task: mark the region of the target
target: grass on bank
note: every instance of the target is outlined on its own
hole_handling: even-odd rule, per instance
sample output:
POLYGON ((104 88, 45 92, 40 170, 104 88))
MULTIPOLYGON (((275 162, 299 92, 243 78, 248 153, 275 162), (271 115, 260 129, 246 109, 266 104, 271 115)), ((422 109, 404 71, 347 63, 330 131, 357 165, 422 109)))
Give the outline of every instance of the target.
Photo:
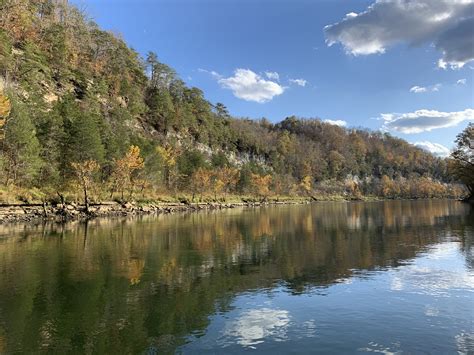
MULTIPOLYGON (((91 203, 109 203, 114 202, 121 203, 132 202, 138 205, 176 203, 183 203, 187 204, 200 203, 244 203, 248 202, 252 203, 265 201, 266 202, 287 202, 328 201, 338 202, 349 201, 375 201, 385 199, 401 199, 402 197, 368 195, 368 196, 359 195, 355 196, 347 193, 332 193, 317 191, 304 196, 298 195, 286 195, 272 194, 263 198, 259 196, 251 194, 237 195, 238 194, 216 195, 210 193, 197 196, 190 193, 183 193, 171 194, 164 191, 148 191, 144 193, 134 193, 131 198, 128 195, 123 201, 117 193, 111 196, 109 192, 103 191, 94 191, 91 195, 91 203)), ((6 205, 11 204, 57 204, 61 202, 59 195, 54 192, 45 192, 37 188, 24 188, 11 185, 12 186, 0 186, 0 204, 6 205)), ((79 190, 62 193, 65 203, 83 204, 83 197, 79 190)), ((455 196, 428 196, 423 198, 458 198, 455 196)))

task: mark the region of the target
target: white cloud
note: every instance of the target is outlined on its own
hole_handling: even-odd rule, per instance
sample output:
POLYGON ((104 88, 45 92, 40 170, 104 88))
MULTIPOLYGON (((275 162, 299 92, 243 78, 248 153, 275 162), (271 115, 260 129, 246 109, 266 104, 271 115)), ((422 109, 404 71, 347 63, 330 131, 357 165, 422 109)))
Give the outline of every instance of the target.
POLYGON ((345 127, 347 126, 347 122, 343 120, 336 120, 326 119, 322 121, 325 123, 326 123, 339 126, 341 127, 345 127))
POLYGON ((449 148, 445 147, 445 146, 438 143, 435 143, 427 141, 422 141, 414 143, 414 145, 427 151, 433 154, 441 157, 445 157, 449 156, 450 152, 449 148))
POLYGON ((457 80, 457 85, 466 85, 467 81, 468 80, 464 78, 462 79, 457 80))
POLYGON ((435 48, 443 55, 437 64, 442 68, 459 68, 474 59, 474 37, 471 32, 474 25, 474 0, 377 0, 364 11, 358 14, 354 13, 347 14, 340 22, 329 25, 324 28, 327 44, 330 46, 337 43, 341 43, 347 53, 354 55, 365 55, 383 53, 390 47, 400 43, 406 43, 410 45, 419 45, 425 43, 433 43, 435 48))
POLYGON ((205 69, 199 68, 198 69, 199 72, 209 74, 215 78, 219 79, 223 77, 218 73, 215 71, 210 71, 205 69))
POLYGON ((232 90, 233 94, 238 98, 248 101, 252 101, 262 103, 272 100, 276 96, 280 95, 284 92, 285 88, 275 82, 263 79, 261 76, 248 69, 236 69, 233 76, 227 78, 221 77, 218 78, 218 82, 223 88, 232 90))
POLYGON ((467 109, 463 111, 453 112, 442 112, 434 110, 428 110, 424 109, 409 113, 394 113, 382 114, 381 118, 384 122, 383 129, 390 130, 402 133, 409 134, 419 133, 436 129, 455 126, 464 121, 470 121, 474 120, 474 109, 467 109))
POLYGON ((300 86, 305 87, 307 83, 307 80, 303 79, 289 79, 289 82, 293 84, 299 85, 300 86))
POLYGON ((413 93, 417 93, 434 92, 438 92, 442 86, 441 84, 437 84, 430 86, 426 87, 422 86, 413 86, 409 91, 413 93))
POLYGON ((410 92, 417 93, 423 93, 427 91, 427 88, 426 87, 414 86, 411 89, 410 87, 410 92))
POLYGON ((265 72, 266 77, 271 80, 275 80, 278 81, 280 77, 279 74, 280 73, 274 72, 265 72))

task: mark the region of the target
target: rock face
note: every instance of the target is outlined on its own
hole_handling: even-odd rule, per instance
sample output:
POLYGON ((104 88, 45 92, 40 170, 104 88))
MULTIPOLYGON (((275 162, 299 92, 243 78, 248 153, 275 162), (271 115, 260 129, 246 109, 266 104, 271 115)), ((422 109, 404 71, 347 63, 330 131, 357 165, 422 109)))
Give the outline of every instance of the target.
POLYGON ((6 205, 0 206, 0 223, 6 223, 25 222, 41 220, 46 220, 60 222, 64 222, 72 220, 83 220, 101 217, 126 216, 152 214, 164 214, 180 212, 191 212, 205 210, 214 210, 241 207, 256 207, 264 205, 289 204, 294 204, 309 203, 309 201, 289 201, 281 202, 276 201, 262 203, 252 202, 230 203, 198 203, 194 204, 186 203, 152 203, 144 205, 138 205, 129 202, 124 204, 114 203, 108 203, 93 205, 89 206, 89 211, 86 212, 84 206, 72 204, 60 205, 6 205))

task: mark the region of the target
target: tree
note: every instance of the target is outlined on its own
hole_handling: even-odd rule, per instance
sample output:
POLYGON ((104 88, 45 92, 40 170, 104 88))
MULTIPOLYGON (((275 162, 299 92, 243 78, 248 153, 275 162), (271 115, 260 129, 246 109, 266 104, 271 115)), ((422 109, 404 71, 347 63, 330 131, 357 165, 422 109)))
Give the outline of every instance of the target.
POLYGON ((75 162, 71 163, 76 179, 83 191, 84 197, 85 212, 89 212, 89 197, 88 193, 94 182, 94 174, 99 170, 99 165, 96 161, 92 160, 88 160, 81 162, 75 162))
POLYGON ((337 151, 334 150, 329 152, 328 161, 329 159, 329 165, 331 177, 335 178, 339 178, 345 162, 344 156, 337 151))
POLYGON ((180 173, 186 176, 191 176, 193 172, 199 168, 207 167, 206 159, 202 152, 198 150, 194 149, 189 149, 184 151, 178 158, 177 161, 180 173))
POLYGON ((61 184, 60 167, 61 157, 62 153, 61 148, 61 143, 64 138, 64 133, 63 120, 56 106, 53 109, 47 112, 38 114, 35 118, 35 122, 37 130, 37 135, 41 148, 41 159, 48 164, 43 164, 38 175, 38 181, 43 191, 51 188, 55 189, 61 184))
POLYGON ((11 107, 10 101, 9 98, 0 91, 0 139, 4 138, 3 137, 3 128, 5 124, 6 120, 10 113, 11 107))
POLYGON ((270 175, 266 175, 252 174, 251 177, 252 184, 254 191, 259 198, 260 198, 262 202, 265 201, 270 194, 270 185, 272 181, 272 176, 270 175))
POLYGON ((6 177, 5 185, 12 181, 14 185, 24 183, 29 184, 33 182, 42 164, 40 156, 40 146, 36 134, 36 130, 30 118, 30 115, 25 105, 19 102, 15 102, 9 118, 5 126, 5 138, 3 143, 3 147, 6 164, 6 177))
POLYGON ((156 80, 156 71, 155 69, 158 62, 158 58, 156 53, 150 51, 147 54, 146 62, 149 70, 150 72, 150 79, 151 83, 154 83, 156 80))
POLYGON ((474 201, 474 123, 469 123, 467 128, 457 136, 456 142, 457 146, 451 155, 450 170, 454 177, 463 183, 467 187, 469 194, 467 200, 474 201))
POLYGON ((396 182, 386 175, 383 175, 380 182, 380 190, 381 188, 380 194, 384 197, 389 198, 393 198, 398 197, 400 193, 400 189, 396 182))
POLYGON ((202 202, 203 194, 203 193, 207 191, 209 189, 211 181, 212 175, 212 171, 208 170, 204 168, 200 167, 194 172, 192 176, 193 194, 193 201, 194 199, 194 195, 195 191, 199 193, 200 195, 200 199, 202 202))
POLYGON ((175 114, 175 109, 173 103, 172 98, 168 90, 160 89, 156 87, 152 87, 152 88, 148 90, 147 97, 147 102, 149 109, 149 115, 151 123, 156 127, 156 129, 165 134, 171 129, 174 122, 175 114))
POLYGON ((224 200, 226 200, 228 194, 231 190, 235 188, 239 180, 239 170, 231 167, 221 167, 216 173, 216 178, 215 182, 216 186, 216 190, 218 187, 219 193, 222 189, 224 192, 224 200))
POLYGON ((89 112, 85 112, 80 109, 76 103, 69 98, 62 103, 60 111, 64 121, 65 137, 63 141, 63 155, 61 158, 63 165, 63 171, 67 177, 70 172, 72 162, 76 163, 94 160, 100 164, 104 159, 105 153, 100 134, 98 123, 98 117, 94 114, 89 112))
POLYGON ((219 102, 215 104, 214 107, 216 114, 219 118, 224 119, 230 118, 230 115, 228 110, 226 106, 223 104, 219 102))
POLYGON ((124 198, 124 190, 129 188, 130 192, 130 196, 132 196, 134 182, 133 180, 133 176, 136 171, 142 169, 144 166, 144 161, 140 154, 140 147, 132 145, 124 157, 115 161, 114 168, 112 174, 112 178, 114 189, 120 192, 122 201, 124 198))
POLYGON ((300 184, 300 187, 303 192, 305 195, 309 195, 312 189, 312 177, 308 175, 304 176, 300 184))
POLYGON ((157 154, 161 157, 164 167, 164 176, 165 184, 168 189, 175 188, 176 186, 176 182, 178 174, 176 167, 177 162, 177 158, 179 155, 179 151, 170 145, 166 145, 164 146, 157 146, 156 149, 157 154))

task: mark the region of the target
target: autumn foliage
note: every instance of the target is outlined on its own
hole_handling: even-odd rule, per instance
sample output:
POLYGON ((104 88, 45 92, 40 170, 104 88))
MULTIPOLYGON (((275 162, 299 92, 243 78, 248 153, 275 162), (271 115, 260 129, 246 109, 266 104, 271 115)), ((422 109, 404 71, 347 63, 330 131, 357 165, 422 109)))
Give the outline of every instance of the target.
POLYGON ((366 196, 380 196, 385 198, 458 197, 462 192, 456 182, 461 181, 472 191, 470 164, 466 163, 465 148, 459 148, 451 163, 454 180, 447 172, 447 162, 387 133, 338 127, 313 118, 285 117, 280 123, 271 123, 267 119, 253 120, 232 117, 224 103, 210 103, 199 88, 187 86, 173 68, 161 62, 156 54, 150 51, 144 59, 115 34, 102 30, 79 9, 61 0, 0 0, 0 83, 9 93, 0 92, 0 183, 13 191, 12 186, 24 189, 37 189, 52 199, 59 192, 72 199, 79 199, 76 187, 81 186, 81 198, 88 205, 90 199, 117 199, 124 201, 135 198, 216 201, 226 200, 231 197, 264 201, 273 196, 300 196, 307 199, 332 198, 360 199, 366 196))
POLYGON ((131 198, 134 188, 137 182, 135 181, 136 177, 136 172, 144 167, 144 161, 140 154, 140 147, 132 145, 124 157, 115 161, 114 164, 114 168, 111 177, 113 189, 114 190, 119 192, 123 201, 124 195, 125 190, 128 190, 131 198))

